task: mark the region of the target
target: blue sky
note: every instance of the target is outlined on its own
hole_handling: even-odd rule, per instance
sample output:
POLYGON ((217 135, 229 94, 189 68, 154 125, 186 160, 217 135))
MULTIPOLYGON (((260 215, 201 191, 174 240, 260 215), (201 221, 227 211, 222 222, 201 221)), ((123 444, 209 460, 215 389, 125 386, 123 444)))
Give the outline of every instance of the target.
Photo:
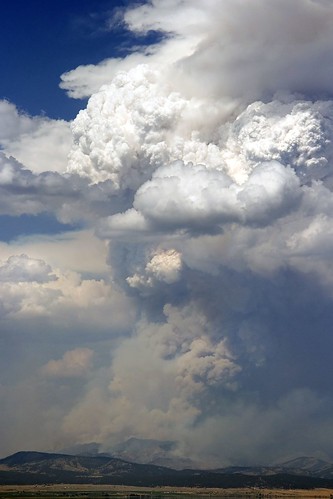
POLYGON ((333 461, 333 445, 331 372, 333 288, 333 59, 333 4, 324 0, 274 0, 267 9, 267 0, 155 0, 147 2, 63 1, 52 3, 32 0, 24 3, 14 1, 2 6, 0 112, 0 456, 21 450, 57 451, 95 442, 101 452, 177 466, 219 467, 225 465, 268 464, 306 455, 333 461))
POLYGON ((41 0, 32 0, 28 2, 14 0, 3 5, 3 20, 0 38, 0 51, 3 69, 0 87, 0 96, 14 102, 22 109, 31 114, 45 113, 48 117, 70 119, 74 118, 80 108, 85 107, 85 102, 69 100, 59 86, 61 74, 82 64, 95 64, 106 58, 114 56, 123 50, 130 37, 120 26, 111 30, 105 28, 109 13, 115 9, 130 4, 128 0, 94 0, 45 2, 41 0))

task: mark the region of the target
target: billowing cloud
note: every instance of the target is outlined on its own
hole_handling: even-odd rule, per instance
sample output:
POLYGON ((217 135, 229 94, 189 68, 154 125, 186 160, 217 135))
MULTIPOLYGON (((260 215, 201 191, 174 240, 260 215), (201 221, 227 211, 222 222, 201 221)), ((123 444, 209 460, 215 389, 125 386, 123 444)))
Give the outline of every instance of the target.
POLYGON ((254 170, 246 183, 241 186, 235 185, 226 174, 218 170, 209 170, 205 167, 175 163, 168 167, 158 169, 149 181, 140 187, 136 194, 133 204, 147 219, 160 228, 164 226, 170 229, 191 227, 200 229, 209 232, 210 225, 214 227, 230 222, 251 223, 255 224, 268 223, 273 218, 281 216, 290 210, 296 203, 300 194, 298 190, 299 184, 297 178, 293 172, 277 163, 264 164, 254 170))
POLYGON ((36 282, 41 283, 55 280, 56 278, 52 271, 51 267, 41 260, 30 258, 24 254, 16 256, 12 256, 0 266, 0 282, 36 282))
MULTIPOLYGON (((330 272, 326 270, 331 253, 327 235, 331 224, 332 150, 332 102, 323 95, 331 93, 329 67, 312 72, 333 42, 326 20, 333 14, 327 3, 298 1, 290 8, 281 0, 271 12, 260 0, 250 7, 240 2, 175 2, 160 0, 126 11, 124 20, 136 33, 156 29, 168 32, 157 51, 137 54, 135 62, 146 64, 132 67, 130 57, 118 63, 119 73, 92 98, 73 123, 75 145, 70 156, 69 172, 85 177, 91 185, 110 180, 115 193, 126 195, 125 208, 99 222, 98 235, 110 240, 110 257, 113 277, 125 292, 139 300, 143 321, 114 353, 107 386, 90 385, 85 397, 67 416, 63 427, 68 434, 76 430, 76 438, 111 442, 130 436, 176 441, 177 457, 190 455, 198 462, 204 452, 206 462, 251 462, 247 447, 251 448, 252 460, 272 459, 303 451, 315 453, 323 438, 318 433, 316 442, 296 437, 277 445, 277 433, 291 430, 290 414, 307 401, 316 399, 321 408, 322 428, 327 427, 329 407, 324 401, 328 394, 316 375, 305 374, 303 362, 317 364, 324 354, 321 346, 311 351, 313 317, 320 315, 320 341, 330 347, 330 312, 324 313, 332 297, 330 272), (88 410, 91 399, 103 406, 100 432, 96 432, 95 415, 90 415, 81 429, 74 425, 88 410), (180 49, 162 70, 158 59, 169 44, 179 43, 180 49), (251 436, 250 421, 261 420, 262 433, 251 436), (307 307, 315 287, 316 302, 307 307), (236 454, 230 451, 230 433, 236 454), (321 31, 306 28, 314 23, 321 31)), ((310 410, 303 415, 304 425, 317 416, 310 410)), ((321 377, 328 375, 328 364, 321 363, 321 377)))
MULTIPOLYGON (((1 213, 14 215, 50 212, 60 220, 83 224, 85 228, 70 239, 73 249, 89 240, 97 257, 106 258, 108 263, 74 264, 72 255, 67 264, 54 254, 59 239, 38 248, 25 239, 23 251, 17 251, 19 241, 0 248, 3 261, 0 270, 0 316, 5 318, 9 336, 15 329, 29 337, 47 328, 57 352, 48 347, 36 363, 27 361, 31 380, 39 379, 33 392, 39 407, 48 406, 55 432, 34 437, 41 447, 59 449, 66 444, 97 442, 107 451, 131 437, 171 442, 170 459, 191 459, 199 466, 219 466, 223 464, 267 463, 291 456, 319 454, 333 458, 331 371, 333 275, 332 266, 333 199, 332 6, 328 1, 278 0, 268 7, 266 0, 247 3, 240 0, 155 0, 122 10, 123 21, 133 35, 161 31, 160 41, 149 47, 134 48, 127 56, 72 70, 63 76, 62 86, 74 97, 91 96, 86 109, 81 111, 71 125, 73 143, 65 172, 27 168, 21 157, 13 158, 17 141, 45 130, 46 124, 19 114, 11 104, 2 102, 2 111, 8 122, 5 151, 0 158, 1 213), (45 393, 48 388, 55 395, 52 402, 45 393), (92 242, 91 230, 102 241, 92 242)), ((15 408, 18 399, 4 388, 1 396, 15 408)), ((16 379, 18 395, 25 391, 16 379)))
POLYGON ((139 274, 135 273, 134 275, 127 278, 128 284, 132 287, 154 287, 158 281, 169 284, 179 281, 182 266, 181 253, 173 249, 158 249, 152 256, 146 266, 143 274, 139 274))

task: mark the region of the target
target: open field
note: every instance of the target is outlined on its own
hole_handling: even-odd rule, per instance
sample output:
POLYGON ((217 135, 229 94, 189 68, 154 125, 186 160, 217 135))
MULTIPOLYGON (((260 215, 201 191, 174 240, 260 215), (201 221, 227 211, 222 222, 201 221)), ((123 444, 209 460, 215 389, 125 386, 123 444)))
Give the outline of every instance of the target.
POLYGON ((103 499, 115 497, 136 499, 143 498, 150 498, 154 499, 168 497, 180 497, 184 496, 203 497, 257 498, 286 498, 290 497, 311 499, 320 498, 326 498, 333 499, 333 489, 290 490, 284 489, 273 489, 245 488, 236 489, 196 488, 157 487, 153 488, 147 487, 116 486, 110 485, 88 485, 66 484, 57 484, 53 485, 32 485, 24 486, 0 485, 0 499, 19 498, 29 498, 48 499, 52 497, 88 499, 99 498, 103 499))

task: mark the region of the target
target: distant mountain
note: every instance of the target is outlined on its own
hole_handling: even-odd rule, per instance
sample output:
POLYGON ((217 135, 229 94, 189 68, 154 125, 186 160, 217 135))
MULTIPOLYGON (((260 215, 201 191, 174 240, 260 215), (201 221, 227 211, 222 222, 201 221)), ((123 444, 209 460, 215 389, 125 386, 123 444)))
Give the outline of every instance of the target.
POLYGON ((285 471, 290 472, 294 474, 299 474, 316 477, 333 479, 333 463, 312 457, 299 457, 292 460, 287 461, 280 464, 279 467, 285 471))
POLYGON ((333 463, 311 457, 300 457, 272 466, 258 466, 242 467, 238 466, 223 468, 215 471, 217 472, 235 474, 242 474, 256 476, 260 475, 265 476, 281 474, 288 474, 313 477, 327 479, 333 479, 333 463))
MULTIPOLYGON (((179 470, 200 468, 200 465, 192 460, 177 456, 177 442, 152 439, 145 439, 132 437, 111 447, 107 451, 103 450, 103 445, 95 442, 75 445, 66 449, 62 449, 61 453, 71 455, 92 456, 115 458, 133 463, 155 465, 179 470)), ((249 476, 266 476, 280 474, 288 474, 306 476, 329 479, 333 479, 333 462, 329 462, 321 459, 305 456, 293 459, 270 466, 233 466, 215 469, 214 473, 231 474, 241 474, 249 476)))
POLYGON ((99 449, 101 449, 101 444, 94 442, 90 442, 92 443, 78 444, 64 448, 59 451, 60 454, 72 455, 85 456, 95 456, 116 457, 112 453, 108 452, 103 452, 99 449))
POLYGON ((112 447, 112 455, 115 457, 134 462, 144 464, 151 464, 179 469, 198 467, 192 460, 179 457, 175 454, 176 447, 176 443, 172 441, 166 441, 151 439, 143 439, 131 437, 125 441, 118 444, 112 447))
MULTIPOLYGON (((0 484, 36 484, 65 483, 106 484, 144 486, 206 487, 230 488, 239 487, 297 488, 317 488, 322 487, 333 488, 333 480, 316 477, 283 472, 274 473, 274 468, 225 468, 218 470, 194 470, 190 469, 178 470, 161 466, 134 463, 107 456, 87 456, 33 452, 19 452, 0 460, 0 484)), ((289 470, 295 470, 292 466, 289 470)), ((298 465, 303 463, 297 461, 298 465)))
POLYGON ((102 450, 104 446, 95 442, 75 445, 61 450, 61 453, 66 454, 88 456, 107 456, 141 464, 150 464, 178 469, 191 468, 198 467, 198 463, 193 462, 191 459, 179 457, 176 452, 176 443, 172 441, 168 441, 152 439, 145 439, 132 437, 111 447, 108 451, 102 450))
POLYGON ((140 485, 143 476, 147 482, 151 479, 158 482, 165 476, 172 474, 173 470, 162 467, 131 463, 119 459, 102 456, 80 456, 61 454, 55 454, 36 452, 19 452, 0 460, 0 483, 20 483, 28 481, 28 483, 106 483, 124 484, 129 483, 135 485, 140 485))

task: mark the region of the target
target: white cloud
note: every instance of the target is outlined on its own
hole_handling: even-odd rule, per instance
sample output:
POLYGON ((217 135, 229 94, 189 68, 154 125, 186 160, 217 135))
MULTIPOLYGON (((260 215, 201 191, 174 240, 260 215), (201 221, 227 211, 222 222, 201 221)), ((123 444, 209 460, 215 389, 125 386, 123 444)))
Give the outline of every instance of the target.
POLYGON ((176 249, 159 249, 154 252, 150 260, 146 265, 144 274, 140 274, 136 273, 132 276, 128 277, 126 280, 131 287, 141 288, 154 287, 158 281, 169 284, 177 282, 180 278, 182 266, 181 255, 176 249))
POLYGON ((46 117, 32 117, 20 111, 11 103, 5 100, 0 100, 0 146, 7 156, 13 156, 18 161, 35 173, 47 171, 53 171, 62 172, 66 169, 67 161, 67 156, 70 150, 72 144, 72 140, 69 123, 63 120, 52 120, 46 117))
POLYGON ((177 228, 191 228, 209 232, 210 227, 235 221, 247 224, 262 224, 270 223, 273 218, 282 216, 295 206, 300 195, 298 180, 293 171, 285 168, 280 163, 272 162, 260 166, 254 169, 247 182, 240 186, 232 182, 226 174, 218 170, 210 170, 202 166, 186 165, 177 162, 168 167, 158 169, 153 176, 152 180, 141 186, 137 192, 134 201, 134 207, 140 211, 150 220, 159 227, 164 226, 170 230, 177 228))
POLYGON ((17 256, 11 256, 0 267, 0 319, 10 317, 11 322, 29 321, 35 318, 42 318, 47 322, 56 323, 60 329, 70 324, 73 329, 93 327, 103 331, 107 330, 112 334, 117 334, 121 331, 126 331, 132 326, 136 313, 135 306, 130 299, 105 280, 84 278, 73 271, 54 269, 43 260, 32 258, 22 254, 17 256))
POLYGON ((161 165, 168 157, 167 147, 164 141, 164 136, 173 129, 185 104, 183 100, 176 94, 165 96, 157 91, 158 84, 158 73, 145 66, 140 66, 129 73, 119 73, 115 78, 110 86, 104 88, 90 99, 86 110, 79 113, 72 126, 75 144, 69 159, 69 171, 87 176, 94 182, 104 181, 108 179, 112 180, 115 189, 136 189, 138 185, 148 178, 155 167, 161 165))
POLYGON ((52 271, 51 267, 42 260, 30 258, 24 254, 9 257, 7 261, 0 265, 0 282, 35 282, 42 283, 55 280, 56 278, 52 271))
POLYGON ((19 112, 15 105, 6 100, 0 100, 0 109, 1 121, 0 132, 1 142, 5 142, 13 139, 22 134, 28 133, 37 128, 38 124, 38 119, 34 120, 26 114, 19 112))
POLYGON ((74 441, 110 443, 131 437, 173 440, 178 457, 192 456, 206 464, 267 462, 288 454, 315 453, 321 446, 329 456, 333 453, 330 424, 332 411, 331 378, 333 272, 332 267, 332 86, 333 8, 329 2, 276 0, 273 6, 262 0, 249 3, 238 0, 156 0, 123 11, 128 28, 142 34, 152 29, 166 31, 168 36, 151 48, 144 47, 122 59, 104 61, 97 66, 80 67, 63 76, 63 85, 74 98, 96 92, 72 124, 74 141, 66 173, 40 172, 40 163, 29 170, 8 156, 9 148, 31 159, 29 147, 50 136, 61 137, 67 125, 23 116, 10 103, 1 103, 5 126, 0 131, 8 142, 0 164, 1 213, 11 214, 53 212, 61 221, 80 220, 92 229, 32 242, 27 238, 0 247, 1 258, 0 315, 6 324, 5 334, 26 334, 28 340, 47 328, 59 350, 43 356, 34 369, 48 374, 37 389, 42 392, 47 382, 60 399, 53 407, 59 445, 64 438, 74 441), (93 229, 109 245, 109 275, 104 262, 107 248, 90 234, 93 229), (67 373, 66 381, 60 381, 59 373, 67 373), (90 363, 93 350, 99 361, 90 363), (67 396, 62 403, 61 389, 67 396), (28 257, 13 257, 24 252, 28 257))
POLYGON ((138 53, 133 53, 122 59, 111 59, 96 65, 82 66, 63 75, 62 88, 67 89, 71 95, 77 98, 89 96, 98 91, 101 85, 109 83, 117 71, 127 71, 141 63, 164 64, 166 74, 172 65, 173 76, 185 95, 193 94, 245 100, 247 102, 271 96, 278 90, 315 94, 331 92, 332 70, 332 34, 330 28, 332 15, 330 3, 295 0, 292 5, 286 0, 278 0, 269 9, 264 0, 256 0, 250 5, 239 0, 209 0, 204 3, 200 0, 155 0, 149 3, 127 9, 124 13, 124 19, 131 31, 143 34, 151 30, 165 32, 170 36, 157 46, 138 53))
POLYGON ((293 167, 303 183, 316 179, 324 179, 332 175, 332 129, 333 112, 332 101, 319 101, 313 102, 295 99, 290 94, 284 101, 275 100, 268 103, 256 102, 247 107, 237 118, 234 122, 221 129, 222 136, 221 145, 223 158, 226 163, 229 173, 243 182, 255 166, 265 161, 277 160, 286 166, 293 167))
POLYGON ((75 69, 63 74, 61 77, 60 87, 68 91, 68 95, 71 97, 80 99, 90 97, 99 91, 104 84, 110 83, 119 71, 126 71, 135 67, 139 64, 144 62, 147 57, 144 53, 140 54, 134 53, 123 59, 108 59, 103 61, 97 65, 92 65, 80 66, 75 69))

